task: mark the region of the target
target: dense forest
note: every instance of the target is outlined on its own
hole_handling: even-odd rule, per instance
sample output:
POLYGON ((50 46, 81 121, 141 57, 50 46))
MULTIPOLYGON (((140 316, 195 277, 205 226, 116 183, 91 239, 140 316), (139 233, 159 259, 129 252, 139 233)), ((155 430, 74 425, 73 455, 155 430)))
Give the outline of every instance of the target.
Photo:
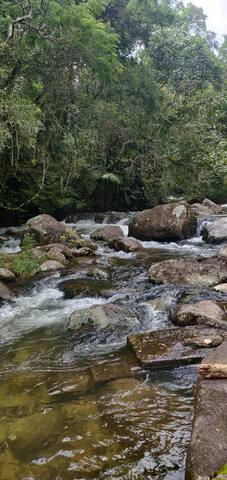
POLYGON ((0 9, 0 210, 3 216, 21 219, 43 211, 53 214, 57 212, 116 209, 133 209, 155 204, 171 196, 183 196, 188 199, 198 200, 207 196, 216 201, 226 200, 227 137, 227 37, 221 47, 217 44, 215 35, 206 29, 206 18, 202 10, 191 4, 186 6, 179 0, 1 0, 0 9))

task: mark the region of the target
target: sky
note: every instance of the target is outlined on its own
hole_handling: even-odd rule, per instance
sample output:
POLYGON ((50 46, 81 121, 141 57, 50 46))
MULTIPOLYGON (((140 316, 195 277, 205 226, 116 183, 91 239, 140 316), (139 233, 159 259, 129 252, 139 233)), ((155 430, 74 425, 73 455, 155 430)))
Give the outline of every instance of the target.
POLYGON ((185 0, 185 3, 192 3, 199 7, 202 7, 204 11, 207 16, 207 23, 208 29, 213 31, 217 33, 220 41, 222 40, 222 35, 227 33, 227 0, 185 0))

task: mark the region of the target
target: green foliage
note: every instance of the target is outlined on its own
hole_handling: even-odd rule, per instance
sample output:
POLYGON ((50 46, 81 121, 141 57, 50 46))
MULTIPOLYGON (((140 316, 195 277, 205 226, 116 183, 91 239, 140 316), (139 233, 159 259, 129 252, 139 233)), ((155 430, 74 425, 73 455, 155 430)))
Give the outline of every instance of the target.
POLYGON ((0 264, 1 268, 6 268, 13 272, 17 277, 24 278, 32 276, 36 274, 40 269, 40 263, 42 263, 42 258, 38 259, 29 251, 25 251, 20 253, 10 255, 0 254, 0 264))
POLYGON ((21 247, 23 251, 27 251, 30 250, 36 246, 37 244, 36 240, 35 240, 31 234, 26 233, 23 237, 21 243, 21 247))
POLYGON ((218 480, 225 480, 227 473, 227 465, 225 465, 221 467, 215 475, 214 477, 211 478, 216 478, 218 480), (224 477, 221 476, 223 475, 224 477))
MULTIPOLYGON (((170 195, 183 195, 198 199, 207 196, 219 201, 226 200, 227 116, 227 71, 226 38, 219 52, 214 52, 216 44, 214 35, 206 29, 205 16, 202 9, 173 0, 82 0, 48 1, 36 0, 16 2, 1 0, 0 9, 0 204, 4 212, 15 211, 20 219, 45 210, 53 214, 57 210, 132 208, 153 204, 170 195)), ((27 250, 32 246, 25 240, 27 250)))

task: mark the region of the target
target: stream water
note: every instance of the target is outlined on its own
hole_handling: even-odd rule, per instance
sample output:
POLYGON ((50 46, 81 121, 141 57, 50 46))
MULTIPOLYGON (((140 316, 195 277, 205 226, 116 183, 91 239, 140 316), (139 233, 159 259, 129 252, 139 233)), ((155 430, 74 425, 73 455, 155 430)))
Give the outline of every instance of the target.
MULTIPOLYGON (((193 366, 162 371, 144 371, 136 367, 127 370, 128 365, 134 365, 135 361, 126 344, 127 335, 134 332, 171 327, 167 309, 159 306, 163 301, 167 307, 175 303, 182 287, 164 286, 152 286, 148 280, 148 269, 151 264, 163 259, 193 255, 209 256, 215 254, 216 249, 205 245, 197 232, 199 236, 186 242, 172 243, 143 242, 144 250, 137 254, 128 254, 114 251, 100 244, 97 258, 80 258, 75 268, 61 275, 55 274, 20 285, 18 295, 12 300, 3 304, 0 309, 1 336, 0 343, 0 480, 23 480, 126 479, 183 480, 185 456, 190 436, 194 394, 195 370, 193 366), (76 310, 93 305, 114 302, 135 307, 138 314, 136 322, 130 319, 124 328, 104 331, 97 330, 83 335, 74 335, 66 330, 70 314, 76 310), (95 265, 108 273, 110 280, 104 289, 90 289, 86 284, 86 271, 95 265), (67 293, 62 287, 62 282, 71 283, 82 279, 81 288, 67 293)), ((88 217, 71 219, 71 226, 77 228, 86 237, 101 224, 114 220, 107 215, 102 218, 88 217)), ((1 251, 10 252, 19 251, 19 243, 10 237, 1 247, 1 251)), ((115 220, 127 234, 130 214, 115 220)))

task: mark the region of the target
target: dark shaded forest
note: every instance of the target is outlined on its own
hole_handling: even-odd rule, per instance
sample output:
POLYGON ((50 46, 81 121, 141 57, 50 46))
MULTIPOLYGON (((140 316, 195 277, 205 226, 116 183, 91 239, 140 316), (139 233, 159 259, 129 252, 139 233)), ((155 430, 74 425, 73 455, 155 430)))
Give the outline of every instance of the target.
POLYGON ((74 211, 120 209, 135 209, 154 205, 171 196, 183 197, 190 201, 199 200, 207 196, 217 202, 226 201, 227 134, 227 37, 221 47, 217 44, 215 35, 206 29, 206 18, 202 10, 192 5, 185 7, 181 1, 173 0, 1 0, 0 11, 0 209, 2 218, 21 220, 43 211, 54 215, 74 211))

